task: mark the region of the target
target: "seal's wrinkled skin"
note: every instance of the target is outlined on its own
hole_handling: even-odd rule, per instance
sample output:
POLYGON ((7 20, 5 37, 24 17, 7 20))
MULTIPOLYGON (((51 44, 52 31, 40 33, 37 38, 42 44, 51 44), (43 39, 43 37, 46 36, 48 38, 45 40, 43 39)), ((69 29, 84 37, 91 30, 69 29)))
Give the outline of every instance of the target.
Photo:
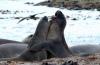
POLYGON ((46 40, 46 38, 48 30, 49 24, 48 19, 45 15, 39 22, 39 23, 33 36, 31 40, 30 38, 29 47, 30 49, 32 45, 33 47, 35 43, 36 44, 37 44, 42 42, 46 40))
POLYGON ((47 59, 47 55, 46 51, 42 50, 35 53, 36 52, 31 52, 29 49, 31 49, 31 47, 39 44, 43 44, 40 42, 42 42, 46 41, 48 30, 50 23, 49 24, 48 19, 45 15, 39 22, 39 23, 34 34, 35 35, 30 35, 29 38, 28 38, 23 41, 27 42, 28 44, 28 50, 25 51, 27 52, 25 52, 20 56, 17 58, 15 59, 20 60, 30 61, 35 60, 40 60, 47 59), (25 40, 26 40, 27 41, 25 41, 25 40))

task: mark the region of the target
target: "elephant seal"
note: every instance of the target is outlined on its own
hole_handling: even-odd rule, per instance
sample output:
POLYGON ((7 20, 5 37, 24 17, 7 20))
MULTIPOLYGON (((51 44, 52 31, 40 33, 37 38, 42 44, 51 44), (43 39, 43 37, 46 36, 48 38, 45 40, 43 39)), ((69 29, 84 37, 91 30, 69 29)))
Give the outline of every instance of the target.
MULTIPOLYGON (((41 42, 45 40, 46 38, 47 33, 48 29, 48 18, 46 16, 42 18, 39 23, 33 36, 33 34, 30 35, 21 42, 23 42, 28 44, 28 48, 32 48, 30 47, 41 42)), ((34 58, 36 60, 42 60, 42 58, 47 58, 46 54, 45 56, 46 52, 44 51, 39 51, 38 53, 34 53, 34 58)), ((3 60, 10 60, 12 58, 2 58, 4 59, 0 59, 3 60)), ((28 54, 25 55, 27 56, 31 56, 32 55, 33 57, 33 55, 28 53, 28 54)), ((30 57, 30 59, 31 59, 31 58, 30 57)))
MULTIPOLYGON (((46 34, 48 26, 47 21, 48 23, 48 21, 47 17, 45 17, 41 19, 38 25, 34 35, 32 34, 27 37, 21 42, 19 43, 23 43, 22 44, 18 44, 19 42, 15 41, 17 42, 13 42, 10 40, 8 40, 5 42, 5 39, 4 39, 0 42, 4 43, 9 43, 10 44, 6 44, 0 45, 0 52, 5 51, 3 53, 0 53, 0 59, 3 60, 5 59, 6 61, 6 57, 8 59, 9 57, 9 59, 13 57, 15 57, 21 54, 21 52, 22 54, 24 50, 26 50, 28 44, 28 48, 29 48, 33 45, 41 42, 45 40, 43 39, 46 39, 46 34), (8 49, 6 51, 3 50, 8 49)), ((41 59, 44 58, 46 58, 46 54, 45 56, 46 52, 45 51, 41 51, 39 52, 33 56, 37 58, 35 59, 37 59, 41 57, 41 59)))
POLYGON ((29 45, 29 48, 31 48, 31 46, 35 46, 33 45, 44 41, 46 40, 46 38, 47 34, 49 25, 48 23, 48 19, 45 15, 39 22, 39 23, 34 34, 35 35, 30 35, 31 37, 30 41, 28 38, 29 43, 28 41, 29 45))
POLYGON ((10 58, 15 57, 19 55, 27 49, 27 44, 22 44, 14 43, 10 43, 8 44, 4 44, 0 45, 0 59, 3 58, 10 58))
MULTIPOLYGON (((45 51, 46 53, 47 54, 43 53, 47 56, 47 59, 54 57, 60 58, 64 58, 69 56, 72 55, 72 54, 68 47, 64 38, 64 29, 66 25, 66 21, 64 16, 62 12, 61 11, 57 11, 55 14, 55 16, 53 16, 51 20, 48 22, 47 21, 48 24, 47 24, 48 32, 46 29, 46 34, 43 35, 46 35, 46 40, 45 40, 41 42, 36 43, 38 44, 30 43, 32 44, 28 46, 30 47, 22 54, 18 57, 16 58, 11 59, 11 60, 15 60, 28 61, 33 61, 34 60, 34 56, 39 52, 41 51, 45 51), (49 24, 49 26, 48 25, 49 24)), ((36 39, 38 40, 38 38, 34 38, 36 39)), ((34 39, 32 40, 34 43, 34 39)), ((44 57, 43 59, 45 59, 44 57)))
MULTIPOLYGON (((30 47, 33 46, 37 44, 41 44, 40 43, 45 41, 46 39, 49 26, 49 24, 48 19, 45 15, 39 22, 35 32, 33 36, 33 34, 29 35, 29 37, 25 38, 23 41, 23 42, 28 43, 28 48, 32 48, 30 47)), ((43 51, 40 51, 36 53, 34 53, 34 57, 33 55, 34 60, 38 60, 38 61, 43 59, 47 59, 46 51, 42 50, 43 51)), ((25 56, 27 53, 26 51, 25 56)), ((31 53, 30 56, 32 55, 31 53)), ((23 53, 23 55, 24 55, 24 54, 23 53)), ((21 57, 22 57, 22 56, 21 55, 21 57)))
MULTIPOLYGON (((15 58, 16 60, 25 60, 26 61, 38 60, 39 61, 39 60, 47 59, 46 51, 42 50, 41 51, 34 53, 33 52, 29 51, 30 48, 35 45, 37 45, 37 44, 41 44, 41 42, 44 42, 46 40, 47 32, 48 32, 49 24, 51 24, 48 22, 48 18, 45 16, 40 20, 35 32, 34 35, 31 35, 29 36, 30 37, 25 39, 24 41, 26 42, 27 41, 28 44, 28 50, 26 50, 26 52, 23 53, 21 56, 19 56, 18 58, 15 58), (25 40, 27 40, 25 41, 25 40)), ((13 60, 15 60, 13 59, 13 60)))
POLYGON ((70 47, 70 49, 72 52, 73 53, 77 55, 83 56, 92 54, 96 53, 100 53, 100 45, 97 45, 87 44, 85 45, 79 45, 70 47))

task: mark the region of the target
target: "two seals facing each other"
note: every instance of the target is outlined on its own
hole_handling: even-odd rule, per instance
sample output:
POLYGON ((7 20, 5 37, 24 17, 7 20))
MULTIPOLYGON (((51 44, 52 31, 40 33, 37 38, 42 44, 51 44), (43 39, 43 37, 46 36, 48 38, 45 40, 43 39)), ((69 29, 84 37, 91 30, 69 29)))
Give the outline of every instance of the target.
POLYGON ((45 32, 44 39, 45 40, 41 42, 37 42, 39 41, 39 38, 37 36, 32 40, 30 40, 34 42, 35 40, 35 45, 34 43, 30 43, 28 50, 26 50, 23 54, 18 57, 11 59, 14 60, 18 60, 29 61, 33 61, 36 56, 34 55, 38 55, 38 53, 42 51, 46 52, 41 55, 42 54, 39 54, 41 57, 39 57, 40 60, 42 56, 43 55, 47 55, 45 56, 47 57, 43 56, 45 57, 41 59, 43 60, 44 59, 53 58, 51 57, 63 58, 67 57, 71 55, 72 55, 72 54, 69 49, 65 41, 64 34, 64 29, 66 25, 66 20, 62 12, 61 11, 57 11, 55 14, 55 17, 54 15, 48 23, 48 21, 47 17, 43 17, 42 21, 40 22, 46 22, 47 28, 46 26, 47 30, 45 32), (45 21, 43 21, 44 18, 45 21), (38 41, 36 41, 37 39, 38 41))
MULTIPOLYGON (((64 58, 69 56, 72 55, 72 54, 69 49, 66 43, 64 36, 64 29, 66 25, 66 20, 63 13, 61 11, 57 11, 54 16, 53 15, 51 19, 48 23, 48 18, 46 16, 41 19, 38 25, 35 33, 28 41, 29 44, 27 50, 26 50, 21 54, 19 56, 14 58, 10 58, 9 60, 16 60, 20 61, 18 60, 24 61, 28 61, 39 60, 48 59, 54 57, 60 58, 64 58)), ((8 60, 6 59, 1 59, 4 60, 8 60)))

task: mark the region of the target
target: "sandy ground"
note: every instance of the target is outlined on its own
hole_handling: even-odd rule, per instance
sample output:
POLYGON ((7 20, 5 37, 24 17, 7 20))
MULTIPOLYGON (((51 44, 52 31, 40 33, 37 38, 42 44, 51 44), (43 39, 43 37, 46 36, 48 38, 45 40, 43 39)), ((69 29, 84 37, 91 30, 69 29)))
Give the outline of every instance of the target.
POLYGON ((45 63, 49 63, 47 65, 68 65, 63 63, 67 62, 68 63, 70 61, 72 61, 77 64, 67 64, 70 65, 100 65, 100 54, 94 54, 93 55, 78 57, 80 56, 74 56, 66 58, 54 58, 46 60, 40 61, 27 62, 13 61, 10 62, 6 61, 0 61, 0 65, 45 65, 47 64, 42 64, 45 63))

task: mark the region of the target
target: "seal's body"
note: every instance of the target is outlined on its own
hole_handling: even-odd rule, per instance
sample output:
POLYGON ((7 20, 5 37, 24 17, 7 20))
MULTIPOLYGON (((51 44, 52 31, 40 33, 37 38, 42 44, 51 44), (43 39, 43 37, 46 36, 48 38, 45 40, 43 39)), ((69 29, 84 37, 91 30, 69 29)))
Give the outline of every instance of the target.
MULTIPOLYGON (((24 39, 21 44, 23 45, 25 43, 28 44, 28 47, 27 47, 28 49, 24 51, 27 51, 27 50, 32 47, 31 46, 33 46, 42 42, 46 39, 47 32, 48 30, 47 29, 48 28, 48 24, 47 24, 48 21, 47 17, 44 17, 43 19, 41 19, 37 27, 36 31, 35 32, 34 35, 32 34, 28 36, 27 38, 24 39)), ((28 57, 30 60, 31 58, 29 58, 29 57, 33 57, 34 58, 34 60, 42 60, 42 59, 46 59, 48 57, 46 56, 46 52, 43 50, 33 54, 33 53, 31 54, 30 50, 29 52, 25 52, 21 55, 22 52, 20 53, 21 56, 20 57, 18 56, 17 57, 19 57, 19 60, 21 60, 23 56, 24 57, 25 54, 25 57, 28 57), (20 58, 21 58, 21 59, 20 58)), ((0 60, 9 60, 10 58, 12 59, 11 57, 8 57, 4 55, 4 56, 2 55, 3 57, 2 57, 3 59, 0 60), (4 59, 4 58, 7 58, 7 59, 4 59)), ((17 45, 12 43, 13 45, 10 44, 11 45, 7 44, 1 48, 4 48, 7 49, 7 45, 12 47, 13 50, 13 45, 17 45)), ((17 47, 16 50, 17 50, 17 48, 19 49, 21 46, 18 48, 18 46, 17 47)), ((12 53, 12 54, 15 54, 15 52, 12 53)), ((15 59, 16 55, 15 56, 13 56, 15 59)), ((7 51, 5 51, 5 54, 7 51)), ((23 59, 25 60, 26 58, 23 59)), ((2 46, 2 45, 1 46, 2 46)), ((25 47, 26 48, 26 47, 25 47)), ((20 50, 19 51, 20 51, 20 50)), ((10 53, 10 52, 9 52, 10 53)))
POLYGON ((56 57, 63 58, 71 55, 71 53, 65 41, 64 36, 64 29, 66 25, 66 21, 64 16, 61 11, 57 11, 50 21, 49 30, 48 29, 47 40, 44 42, 43 42, 40 44, 32 46, 30 50, 34 52, 37 51, 46 50, 47 52, 51 53, 49 54, 47 53, 48 56, 50 56, 46 58, 56 57), (52 54, 51 56, 50 54, 51 54, 52 54))
MULTIPOLYGON (((38 37, 36 36, 35 35, 36 38, 32 40, 34 43, 34 40, 36 44, 32 43, 29 45, 29 49, 17 58, 15 59, 20 60, 29 61, 33 61, 35 56, 34 55, 41 51, 45 51, 45 53, 42 53, 47 56, 47 59, 50 58, 54 57, 63 58, 70 56, 72 54, 69 49, 65 41, 64 36, 64 30, 66 23, 65 17, 64 16, 61 11, 57 11, 55 14, 54 18, 53 16, 52 19, 48 22, 46 19, 46 17, 43 17, 42 21, 42 23, 44 19, 45 20, 47 27, 46 26, 47 30, 46 28, 46 33, 44 34, 44 38, 43 38, 44 40, 39 42, 35 40, 37 39, 38 41, 38 37), (46 40, 45 38, 46 36, 46 40)), ((41 53, 40 56, 42 56, 41 53)), ((38 58, 41 59, 41 58, 42 57, 38 58)), ((38 36, 40 37, 40 35, 38 36)), ((42 38, 43 36, 41 36, 42 38)), ((44 57, 43 59, 45 59, 44 57)))
POLYGON ((100 53, 100 45, 94 45, 89 44, 85 45, 81 45, 73 46, 69 49, 73 52, 72 53, 80 55, 83 54, 89 54, 100 53))
POLYGON ((19 55, 27 49, 27 44, 22 44, 14 43, 10 43, 8 44, 4 44, 0 45, 0 58, 10 58, 15 57, 19 55))

